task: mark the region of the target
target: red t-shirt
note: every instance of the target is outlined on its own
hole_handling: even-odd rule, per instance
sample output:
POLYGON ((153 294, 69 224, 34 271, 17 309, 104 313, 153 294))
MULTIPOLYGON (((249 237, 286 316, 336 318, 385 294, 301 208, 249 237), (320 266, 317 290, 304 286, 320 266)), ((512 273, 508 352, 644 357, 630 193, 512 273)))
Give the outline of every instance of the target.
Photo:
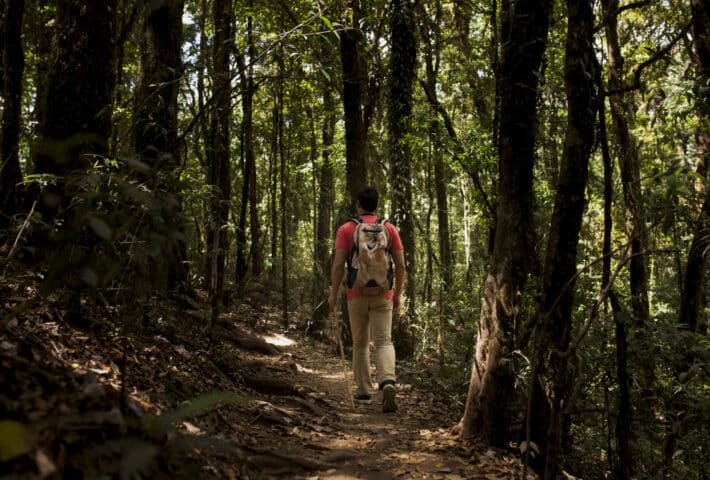
MULTIPOLYGON (((336 234, 335 247, 336 250, 346 250, 348 258, 350 257, 352 250, 356 225, 355 221, 349 221, 340 226, 336 234)), ((403 246, 397 228, 388 222, 384 222, 385 225, 388 230, 390 238, 390 251, 403 250, 403 246)), ((360 217, 362 222, 372 224, 376 223, 377 219, 377 215, 364 215, 360 217)), ((347 299, 350 300, 362 295, 346 287, 347 299)), ((394 291, 390 290, 380 295, 385 298, 392 299, 394 291)))

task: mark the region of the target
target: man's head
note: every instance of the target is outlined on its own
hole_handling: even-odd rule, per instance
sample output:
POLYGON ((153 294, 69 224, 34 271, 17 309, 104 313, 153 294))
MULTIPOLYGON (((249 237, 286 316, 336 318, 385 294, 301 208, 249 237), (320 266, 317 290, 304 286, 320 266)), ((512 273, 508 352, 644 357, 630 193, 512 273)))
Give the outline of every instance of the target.
POLYGON ((377 209, 379 196, 377 190, 372 187, 361 187, 357 194, 357 202, 361 209, 362 208, 364 212, 373 212, 377 209))

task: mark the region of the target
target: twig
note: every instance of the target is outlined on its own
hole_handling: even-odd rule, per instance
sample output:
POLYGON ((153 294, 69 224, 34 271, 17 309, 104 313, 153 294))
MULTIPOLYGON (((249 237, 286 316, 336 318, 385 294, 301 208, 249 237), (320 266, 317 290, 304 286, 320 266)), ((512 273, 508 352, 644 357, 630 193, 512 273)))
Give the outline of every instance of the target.
POLYGON ((33 203, 30 211, 25 219, 22 226, 19 231, 9 252, 4 262, 2 273, 3 280, 6 276, 6 270, 18 244, 20 238, 21 238, 24 231, 27 227, 34 212, 38 200, 36 198, 33 203))
MULTIPOLYGON (((343 368, 343 376, 347 389, 348 396, 350 400, 351 407, 354 409, 355 407, 354 400, 350 384, 348 377, 348 373, 347 364, 345 358, 343 345, 342 340, 340 333, 340 329, 336 329, 336 331, 338 342, 341 359, 343 368)), ((337 317, 336 309, 331 309, 331 323, 335 324, 337 322, 344 325, 343 321, 337 317)))

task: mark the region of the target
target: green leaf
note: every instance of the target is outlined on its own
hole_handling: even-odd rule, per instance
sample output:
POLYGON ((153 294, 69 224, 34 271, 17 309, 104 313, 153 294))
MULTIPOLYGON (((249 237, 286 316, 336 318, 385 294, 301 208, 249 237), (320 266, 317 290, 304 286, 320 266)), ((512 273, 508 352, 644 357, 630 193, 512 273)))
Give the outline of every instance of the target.
POLYGON ((333 31, 334 29, 331 21, 326 17, 321 15, 319 17, 323 22, 329 30, 333 31))
POLYGON ((233 393, 216 392, 202 395, 181 405, 175 410, 159 417, 157 426, 161 432, 166 433, 179 421, 211 409, 218 405, 225 404, 243 404, 250 400, 244 395, 233 393))
POLYGON ((33 449, 33 435, 23 423, 10 420, 0 420, 0 462, 5 462, 20 456, 30 453, 33 449))

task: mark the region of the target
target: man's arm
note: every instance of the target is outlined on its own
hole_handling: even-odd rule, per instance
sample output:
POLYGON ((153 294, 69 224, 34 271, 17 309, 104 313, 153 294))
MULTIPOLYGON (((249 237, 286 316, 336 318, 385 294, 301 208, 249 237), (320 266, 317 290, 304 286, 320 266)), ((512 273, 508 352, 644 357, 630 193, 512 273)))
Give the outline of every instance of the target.
POLYGON ((331 270, 331 284, 330 293, 328 301, 330 308, 334 309, 337 303, 337 298, 338 290, 344 274, 344 268, 347 256, 347 251, 343 249, 335 249, 331 270))
POLYGON ((401 295, 404 289, 405 273, 405 258, 403 250, 395 250, 391 252, 395 267, 395 277, 393 297, 393 306, 394 310, 398 310, 401 302, 401 295))

